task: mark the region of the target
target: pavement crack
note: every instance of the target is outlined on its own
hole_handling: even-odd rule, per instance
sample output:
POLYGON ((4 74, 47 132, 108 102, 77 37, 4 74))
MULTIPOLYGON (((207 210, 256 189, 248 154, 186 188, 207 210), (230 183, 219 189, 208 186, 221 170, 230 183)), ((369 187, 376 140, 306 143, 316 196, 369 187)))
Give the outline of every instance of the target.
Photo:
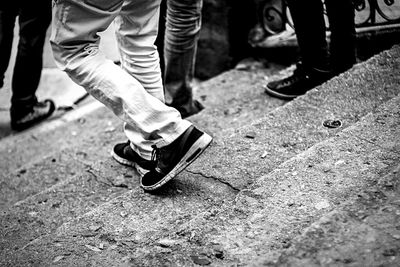
POLYGON ((92 166, 87 165, 86 167, 86 171, 92 175, 97 182, 107 186, 109 187, 122 188, 129 188, 128 184, 127 184, 123 182, 117 182, 111 179, 106 178, 102 179, 100 178, 102 177, 96 174, 96 170, 91 167, 92 166), (107 181, 104 181, 105 180, 107 181))
POLYGON ((236 192, 240 192, 241 190, 232 185, 228 182, 213 176, 206 175, 200 172, 196 172, 188 170, 185 170, 188 172, 192 174, 199 175, 205 178, 214 180, 227 186, 232 189, 232 190, 236 192))
POLYGON ((94 172, 93 168, 89 166, 89 167, 85 170, 93 176, 96 181, 107 186, 111 187, 115 186, 113 184, 105 182, 100 179, 99 179, 98 175, 94 172))
POLYGON ((380 145, 376 142, 369 140, 356 134, 354 136, 360 140, 371 144, 374 145, 374 146, 384 150, 389 150, 394 153, 399 154, 397 151, 389 149, 380 145))
POLYGON ((18 248, 19 251, 23 251, 24 250, 28 247, 35 244, 37 242, 38 242, 47 236, 50 236, 50 234, 45 234, 41 235, 35 238, 23 246, 24 247, 18 248))

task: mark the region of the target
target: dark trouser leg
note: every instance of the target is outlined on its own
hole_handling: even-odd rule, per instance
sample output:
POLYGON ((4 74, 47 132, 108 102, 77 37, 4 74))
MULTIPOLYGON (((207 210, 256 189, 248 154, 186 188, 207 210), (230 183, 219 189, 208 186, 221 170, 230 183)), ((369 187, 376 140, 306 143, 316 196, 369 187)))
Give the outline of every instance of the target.
POLYGON ((157 38, 155 42, 156 47, 157 45, 157 50, 159 54, 160 61, 160 65, 162 77, 164 77, 165 68, 164 51, 164 42, 166 22, 166 8, 167 8, 166 4, 167 0, 162 0, 160 6, 160 16, 158 32, 157 38))
POLYGON ((248 41, 249 32, 252 28, 257 22, 257 16, 256 5, 254 0, 228 0, 229 7, 228 18, 228 27, 229 51, 230 56, 232 59, 232 66, 236 65, 239 61, 247 57, 251 56, 251 51, 252 49, 248 41))
POLYGON ((39 84, 42 68, 42 60, 43 48, 47 29, 51 20, 51 0, 46 0, 36 1, 24 0, 20 2, 19 13, 20 38, 18 48, 15 66, 13 71, 11 109, 11 115, 18 116, 27 112, 37 101, 35 94, 39 84))
POLYGON ((356 61, 355 50, 355 25, 354 18, 355 14, 352 0, 326 0, 326 5, 329 21, 331 33, 331 42, 330 46, 332 67, 335 72, 338 73, 345 71, 353 66, 356 61))
POLYGON ((2 88, 4 80, 4 75, 8 67, 9 62, 12 48, 13 36, 15 21, 17 14, 17 8, 12 6, 9 2, 6 7, 4 2, 0 4, 0 88, 2 88))
POLYGON ((166 103, 178 109, 184 117, 194 114, 200 111, 204 107, 196 105, 193 99, 192 84, 194 77, 194 70, 198 39, 200 34, 201 20, 202 0, 167 0, 167 18, 164 48, 165 70, 164 78, 165 94, 166 103))
POLYGON ((321 0, 309 0, 305 1, 301 0, 287 0, 288 5, 291 13, 300 50, 301 59, 306 68, 313 68, 321 70, 329 70, 328 57, 329 59, 328 46, 326 40, 326 29, 323 12, 323 5, 321 0))

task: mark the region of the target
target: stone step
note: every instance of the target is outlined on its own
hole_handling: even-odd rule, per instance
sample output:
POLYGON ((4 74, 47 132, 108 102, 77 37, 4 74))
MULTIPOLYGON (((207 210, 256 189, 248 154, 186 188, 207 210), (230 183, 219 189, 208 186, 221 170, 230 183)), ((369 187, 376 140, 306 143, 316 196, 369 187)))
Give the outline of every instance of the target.
POLYGON ((356 122, 363 116, 377 107, 400 93, 400 46, 395 46, 394 48, 355 66, 349 71, 310 91, 306 94, 287 104, 274 110, 250 125, 241 127, 213 143, 203 156, 194 162, 189 168, 192 172, 197 172, 207 177, 213 177, 238 189, 244 189, 256 179, 268 173, 281 163, 306 150, 317 143, 334 136, 339 132, 356 122), (339 120, 343 126, 334 129, 328 128, 323 125, 326 120, 339 120))
MULTIPOLYGON (((112 210, 116 204, 119 212, 117 216, 126 219, 132 215, 128 210, 133 207, 141 211, 134 215, 149 219, 146 225, 151 225, 153 220, 158 221, 158 216, 162 215, 165 220, 184 220, 189 217, 196 216, 197 212, 205 211, 210 207, 233 199, 236 192, 229 187, 216 181, 195 175, 180 183, 175 183, 173 188, 168 189, 159 195, 152 195, 144 192, 140 189, 138 175, 129 168, 122 168, 110 159, 92 166, 84 173, 75 176, 63 183, 59 183, 47 190, 15 204, 12 209, 0 216, 1 229, 0 234, 0 256, 3 260, 0 265, 13 260, 16 251, 22 251, 42 238, 51 234, 62 224, 86 214, 96 213, 97 206, 107 206, 112 210), (126 207, 127 211, 119 210, 126 207)), ((87 229, 78 235, 85 237, 95 236, 102 227, 103 223, 101 219, 95 219, 87 229)))
POLYGON ((287 103, 286 101, 270 97, 264 93, 264 87, 269 80, 281 77, 287 72, 279 65, 271 64, 265 69, 259 69, 247 71, 239 70, 231 70, 207 81, 201 83, 199 87, 196 91, 196 96, 207 108, 200 113, 188 118, 188 120, 192 122, 209 133, 215 138, 219 139, 225 135, 227 131, 232 131, 245 125, 249 125, 253 121, 263 117, 270 111, 287 103))
POLYGON ((54 129, 48 129, 45 124, 27 131, 11 136, 5 138, 0 141, 0 152, 2 159, 0 162, 0 168, 5 175, 12 173, 26 165, 38 162, 57 151, 74 146, 80 146, 80 142, 85 141, 92 141, 92 146, 99 146, 102 144, 95 144, 101 140, 106 141, 111 135, 116 133, 111 129, 122 129, 120 121, 103 107, 96 110, 96 111, 74 120, 63 123, 64 118, 62 117, 53 124, 60 125, 54 129))
MULTIPOLYGON (((233 205, 228 196, 226 201, 207 195, 208 191, 189 190, 194 185, 200 185, 205 181, 216 181, 231 193, 237 193, 237 189, 219 177, 196 175, 202 171, 201 166, 184 172, 180 179, 176 179, 158 196, 153 196, 152 200, 132 202, 136 196, 133 192, 129 192, 103 205, 72 222, 64 224, 55 235, 48 235, 32 241, 18 251, 18 257, 7 254, 2 257, 6 263, 16 260, 20 263, 34 262, 44 264, 75 264, 91 262, 103 265, 118 265, 128 262, 132 264, 153 265, 160 263, 182 265, 207 261, 200 253, 204 253, 219 262, 223 256, 225 263, 239 261, 234 255, 243 255, 244 260, 253 259, 258 250, 262 249, 260 243, 270 241, 268 234, 258 236, 256 229, 269 232, 263 226, 266 222, 258 219, 270 213, 265 212, 265 206, 277 210, 294 206, 280 200, 280 196, 274 196, 272 192, 280 192, 284 190, 271 190, 272 185, 281 189, 289 187, 287 183, 272 183, 278 179, 269 179, 269 175, 287 174, 294 184, 293 189, 287 190, 296 196, 298 192, 293 192, 300 188, 295 182, 298 173, 305 182, 308 176, 299 171, 287 172, 286 167, 302 168, 312 172, 314 180, 328 174, 337 179, 337 192, 332 192, 333 196, 348 185, 341 180, 343 176, 337 177, 321 167, 314 171, 313 166, 318 164, 323 156, 331 165, 332 155, 349 152, 355 158, 367 157, 375 152, 377 159, 382 160, 382 153, 371 140, 354 137, 354 131, 361 135, 367 132, 365 128, 375 122, 372 114, 366 120, 349 127, 336 137, 334 136, 281 165, 280 169, 260 179, 253 187, 240 193, 233 205), (243 222, 249 218, 249 213, 255 213, 261 210, 260 217, 253 216, 249 230, 252 237, 244 237, 240 235, 244 230, 243 222), (206 201, 190 201, 205 192, 201 199, 209 199, 208 206, 206 201), (298 164, 300 160, 313 161, 314 165, 298 164), (247 242, 256 244, 249 247, 241 246, 247 242), (356 150, 361 142, 364 149, 356 150), (92 229, 92 237, 85 234, 92 229), (331 152, 335 150, 339 153, 320 153, 326 151, 331 152), (269 197, 276 197, 275 201, 270 201, 269 197), (336 143, 344 142, 337 148, 336 143), (268 191, 265 195, 261 190, 268 191)), ((353 116, 359 116, 369 109, 374 110, 378 104, 360 96, 377 97, 371 91, 367 90, 357 94, 358 99, 349 98, 350 102, 368 103, 367 107, 350 110, 352 106, 343 101, 336 104, 348 112, 354 112, 353 116)), ((375 71, 385 70, 385 66, 396 67, 396 61, 392 56, 398 52, 398 47, 366 63, 363 68, 368 75, 368 67, 375 67, 375 71), (377 67, 379 61, 386 65, 377 67)), ((277 213, 272 213, 281 224, 270 224, 290 236, 294 221, 286 221, 277 213)), ((303 222, 303 226, 310 224, 308 218, 319 215, 315 210, 326 212, 315 208, 309 210, 309 217, 297 214, 292 210, 287 210, 282 216, 298 215, 303 222)), ((395 95, 393 87, 397 81, 394 75, 391 85, 382 90, 388 99, 390 94, 395 95)), ((383 158, 390 164, 400 158, 397 152, 383 158)), ((387 138, 397 137, 396 127, 393 131, 380 138, 388 144, 387 138)), ((325 209, 336 204, 320 200, 318 207, 325 209)), ((369 170, 384 169, 383 165, 367 164, 369 170)), ((306 183, 313 193, 319 193, 315 184, 306 183)), ((297 103, 315 95, 312 93, 291 103, 297 103)), ((305 207, 312 201, 303 195, 305 207)), ((343 167, 341 160, 335 160, 339 167, 343 167)), ((220 154, 215 154, 210 160, 219 158, 220 154)), ((381 120, 388 120, 389 116, 382 116, 381 120)), ((374 85, 374 79, 365 81, 374 85)), ((357 67, 352 75, 357 77, 357 67)), ((365 173, 355 172, 355 174, 365 175, 365 173)), ((317 88, 314 93, 320 95, 317 88)), ((398 102, 393 106, 398 108, 398 102)), ((280 110, 285 110, 289 104, 280 110)), ((321 193, 331 193, 326 190, 321 193)), ((329 91, 324 92, 329 96, 329 91)))
POLYGON ((293 239, 291 243, 287 244, 288 248, 280 253, 276 260, 258 260, 269 266, 326 266, 330 265, 351 266, 400 266, 400 259, 398 253, 400 249, 400 183, 400 165, 399 165, 386 175, 381 177, 366 187, 359 193, 349 197, 350 199, 342 204, 336 209, 328 213, 305 229, 301 235, 293 239))
MULTIPOLYGON (((47 130, 46 126, 36 128, 2 139, 0 143, 0 153, 2 156, 2 161, 0 161, 0 169, 4 172, 12 171, 30 162, 47 155, 58 149, 75 145, 79 140, 97 138, 99 133, 110 132, 116 128, 119 133, 121 123, 119 119, 104 107, 101 107, 81 118, 70 121, 62 117, 55 124, 59 126, 54 129, 47 130), (67 120, 63 125, 62 120, 67 120)), ((248 102, 258 103, 257 107, 263 110, 261 114, 285 103, 285 101, 277 100, 268 100, 269 98, 263 95, 262 88, 266 78, 275 74, 284 66, 274 66, 269 69, 263 69, 253 72, 242 71, 239 76, 235 70, 224 73, 220 76, 209 80, 200 85, 196 92, 199 97, 203 99, 204 104, 207 108, 202 112, 207 119, 212 118, 212 124, 218 129, 222 129, 226 128, 230 121, 238 121, 232 117, 238 114, 228 114, 217 118, 204 113, 223 114, 225 110, 229 108, 227 103, 232 103, 236 106, 241 107, 246 107, 248 102)), ((217 130, 210 128, 210 132, 217 132, 217 130)), ((247 118, 240 123, 248 123, 247 118)), ((192 119, 196 122, 201 119, 192 119)), ((255 107, 252 105, 247 108, 255 107)))
MULTIPOLYGON (((131 169, 122 168, 124 173, 117 173, 120 166, 114 167, 115 162, 109 159, 109 150, 112 145, 123 138, 123 134, 105 131, 99 133, 96 137, 87 132, 95 123, 74 130, 77 134, 79 130, 79 141, 65 149, 61 148, 57 151, 32 165, 25 165, 15 172, 1 178, 4 185, 2 192, 3 205, 8 207, 18 201, 16 205, 8 210, 3 208, 5 216, 2 216, 2 224, 5 230, 2 237, 4 247, 10 247, 9 240, 12 240, 13 248, 17 249, 39 236, 50 233, 58 226, 74 217, 82 214, 110 199, 108 195, 111 189, 112 196, 116 197, 131 187, 132 181, 139 179, 131 169), (71 189, 77 192, 77 197, 70 201, 71 189), (97 166, 97 176, 93 177, 93 166, 97 166), (118 184, 122 179, 124 190, 118 184), (116 191, 109 188, 117 187, 116 191), (100 143, 100 147, 93 146, 100 143), (63 168, 69 171, 62 172, 63 168), (11 235, 8 229, 12 229, 11 235), (127 176, 132 178, 126 180, 127 176), (97 177, 100 181, 93 179, 97 177), (23 200, 26 196, 29 199, 23 200)), ((209 111, 215 112, 224 107, 220 97, 214 97, 215 89, 220 87, 221 79, 230 80, 226 84, 236 83, 241 88, 233 93, 225 93, 229 101, 234 100, 236 105, 240 103, 238 95, 245 95, 246 90, 254 91, 264 82, 268 70, 261 70, 254 73, 242 72, 239 81, 233 81, 232 77, 238 75, 237 71, 232 71, 217 77, 215 81, 211 80, 204 83, 199 90, 207 108, 202 112, 201 116, 208 116, 209 111), (243 84, 251 84, 245 88, 243 84)), ((87 118, 81 119, 78 123, 94 122, 100 120, 96 111, 87 118)), ((281 105, 285 101, 278 100, 270 101, 276 104, 266 105, 263 111, 273 108, 277 103, 281 105)), ((214 124, 222 130, 221 123, 227 120, 228 115, 214 124)), ((118 123, 112 117, 106 122, 109 127, 118 123)), ((221 91, 232 90, 232 87, 223 87, 221 91)), ((251 98, 249 93, 245 99, 251 98)))
MULTIPOLYGON (((37 157, 31 161, 14 170, 5 171, 0 174, 1 193, 0 200, 0 211, 25 198, 33 195, 52 186, 58 182, 62 182, 75 175, 83 172, 95 162, 110 157, 110 150, 113 144, 124 139, 122 131, 118 132, 114 131, 104 131, 105 128, 99 129, 98 127, 109 125, 107 121, 103 122, 98 119, 97 126, 94 122, 91 126, 98 134, 90 136, 84 134, 88 129, 82 130, 80 125, 76 127, 69 127, 68 130, 74 129, 76 136, 72 138, 65 138, 62 142, 67 141, 58 147, 49 148, 43 147, 46 152, 42 155, 39 151, 37 157)), ((25 147, 28 154, 32 153, 29 148, 25 147)), ((115 125, 120 122, 114 121, 115 125)), ((85 119, 94 119, 89 117, 85 119)), ((66 135, 70 135, 70 131, 66 135)), ((64 139, 59 136, 58 138, 64 139)))
POLYGON ((64 149, 46 157, 35 163, 29 164, 22 167, 11 173, 5 174, 0 174, 0 211, 3 211, 17 202, 37 193, 46 188, 50 187, 60 181, 62 181, 86 169, 87 165, 84 163, 84 159, 87 154, 80 151, 76 151, 69 149, 64 149))
POLYGON ((19 249, 33 240, 43 235, 48 234, 64 223, 88 212, 92 209, 126 192, 132 188, 132 185, 137 186, 138 174, 130 168, 123 167, 108 157, 109 158, 99 158, 91 164, 87 164, 85 169, 79 173, 64 180, 51 187, 14 204, 10 209, 5 211, 0 218, 2 228, 0 245, 2 251, 19 249))
MULTIPOLYGON (((290 245, 292 240, 311 224, 340 205, 377 182, 381 177, 389 173, 400 162, 400 95, 380 108, 376 113, 370 113, 359 122, 333 137, 318 144, 282 164, 272 172, 260 178, 249 188, 240 192, 233 203, 233 207, 225 208, 223 213, 215 221, 207 222, 211 225, 218 225, 214 234, 206 234, 211 230, 205 227, 198 234, 209 244, 217 243, 223 245, 225 253, 233 258, 235 262, 252 263, 256 266, 261 265, 265 262, 276 262, 276 253, 290 245), (227 218, 236 218, 231 221, 224 225, 227 218), (258 261, 262 255, 262 262, 258 261)), ((192 221, 190 225, 195 228, 197 224, 192 221)))
POLYGON ((143 266, 192 266, 196 264, 212 264, 218 266, 247 265, 259 265, 276 262, 282 249, 289 247, 293 239, 315 222, 347 201, 351 197, 363 192, 398 165, 400 158, 400 95, 375 112, 368 114, 359 122, 280 165, 271 173, 261 177, 251 187, 236 194, 235 198, 227 198, 222 190, 218 196, 209 194, 209 185, 201 186, 204 181, 193 175, 188 175, 185 180, 178 179, 158 196, 131 191, 60 227, 55 234, 43 236, 29 243, 12 255, 2 255, 3 264, 25 265, 29 263, 39 265, 83 266, 89 263, 98 266, 138 265, 143 266), (208 203, 200 201, 189 201, 200 198, 209 198, 208 203), (182 190, 184 182, 189 187, 182 190))
MULTIPOLYGON (((53 129, 44 127, 34 129, 15 136, 8 137, 0 141, 0 151, 2 155, 0 181, 1 187, 0 208, 10 205, 42 190, 58 181, 62 181, 67 173, 63 174, 62 169, 75 169, 75 174, 85 166, 79 163, 80 158, 94 155, 98 156, 104 152, 102 148, 106 146, 108 150, 116 143, 126 139, 122 132, 122 122, 104 107, 102 107, 82 117, 69 121, 63 117, 58 121, 67 120, 64 124, 53 129), (64 153, 70 154, 71 166, 60 166, 52 161, 65 157, 64 153), (78 162, 73 162, 74 152, 78 158, 78 162), (63 152, 66 148, 71 152, 63 152)), ((267 78, 277 73, 282 67, 273 65, 266 69, 260 69, 251 72, 231 70, 217 77, 201 83, 196 93, 206 107, 201 113, 191 118, 193 122, 205 128, 211 133, 221 134, 229 127, 236 127, 249 122, 249 117, 261 116, 272 109, 285 103, 285 101, 270 98, 264 95, 262 87, 267 78), (241 110, 233 113, 223 111, 233 105, 241 110)))

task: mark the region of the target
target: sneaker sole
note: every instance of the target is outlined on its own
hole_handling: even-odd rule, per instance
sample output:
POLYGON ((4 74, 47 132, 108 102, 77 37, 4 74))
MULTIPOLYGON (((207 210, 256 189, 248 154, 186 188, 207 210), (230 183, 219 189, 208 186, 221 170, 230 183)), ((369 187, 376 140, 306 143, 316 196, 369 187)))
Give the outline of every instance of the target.
POLYGON ((124 165, 130 167, 135 168, 141 177, 145 175, 150 170, 147 170, 139 166, 139 165, 132 161, 130 161, 119 156, 113 151, 113 148, 111 151, 111 155, 116 161, 122 165, 124 165))
POLYGON ((49 100, 45 100, 44 102, 49 102, 50 104, 49 110, 47 114, 41 117, 24 124, 17 124, 11 121, 11 126, 12 130, 18 131, 22 131, 40 124, 42 122, 47 119, 55 112, 56 108, 56 107, 53 101, 49 100))
POLYGON ((292 100, 300 95, 289 95, 281 94, 268 88, 267 86, 265 89, 265 93, 266 93, 271 96, 279 98, 285 100, 292 100))
POLYGON ((143 186, 141 181, 141 186, 144 190, 148 191, 152 191, 157 189, 161 187, 168 182, 174 178, 187 167, 204 152, 205 149, 209 146, 212 141, 212 137, 205 133, 191 146, 191 147, 182 158, 174 168, 161 180, 157 183, 151 186, 143 186))
POLYGON ((132 161, 127 160, 119 156, 115 153, 113 149, 111 151, 111 156, 119 163, 123 165, 131 167, 135 167, 136 165, 136 163, 132 161))

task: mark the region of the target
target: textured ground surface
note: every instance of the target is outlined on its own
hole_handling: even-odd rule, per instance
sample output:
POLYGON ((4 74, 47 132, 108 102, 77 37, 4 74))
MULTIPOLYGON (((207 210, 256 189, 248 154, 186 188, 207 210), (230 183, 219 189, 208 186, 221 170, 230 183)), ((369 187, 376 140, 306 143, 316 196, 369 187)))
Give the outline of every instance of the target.
POLYGON ((189 119, 215 137, 213 144, 200 158, 162 190, 149 194, 140 189, 137 173, 130 168, 122 167, 110 158, 109 151, 116 142, 125 141, 121 122, 103 107, 97 106, 90 101, 79 109, 52 120, 28 131, 3 138, 0 143, 0 266, 193 266, 200 265, 223 266, 396 266, 400 265, 399 184, 400 140, 400 47, 397 46, 363 63, 289 103, 268 97, 262 92, 266 81, 287 72, 277 73, 281 66, 273 66, 269 69, 232 70, 201 84, 195 95, 207 108, 189 119), (328 120, 341 121, 341 128, 327 128, 324 123, 328 120))

